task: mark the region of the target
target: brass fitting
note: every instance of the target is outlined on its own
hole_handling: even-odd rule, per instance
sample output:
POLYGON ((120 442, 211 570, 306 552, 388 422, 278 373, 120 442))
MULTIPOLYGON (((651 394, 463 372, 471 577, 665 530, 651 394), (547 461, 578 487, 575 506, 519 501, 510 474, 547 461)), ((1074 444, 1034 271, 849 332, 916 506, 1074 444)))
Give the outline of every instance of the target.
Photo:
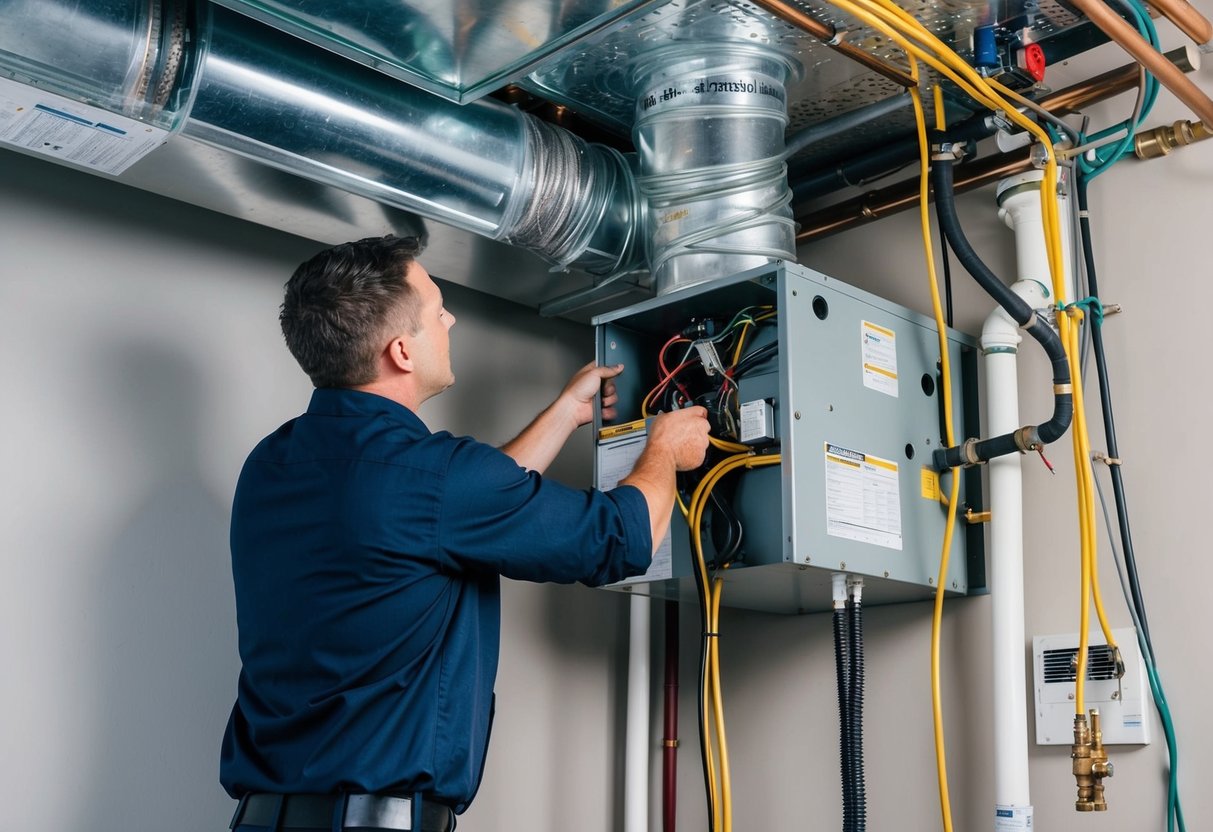
POLYGON ((1177 147, 1188 145, 1213 136, 1213 130, 1199 121, 1193 122, 1185 120, 1139 133, 1134 137, 1135 155, 1141 159, 1157 158, 1168 154, 1177 147))
POLYGON ((1072 771, 1077 783, 1076 810, 1081 812, 1106 811, 1108 807, 1104 795, 1103 779, 1113 775, 1113 768, 1103 744, 1099 711, 1093 708, 1090 712, 1090 727, 1084 714, 1075 715, 1074 732, 1074 743, 1072 747, 1072 771))

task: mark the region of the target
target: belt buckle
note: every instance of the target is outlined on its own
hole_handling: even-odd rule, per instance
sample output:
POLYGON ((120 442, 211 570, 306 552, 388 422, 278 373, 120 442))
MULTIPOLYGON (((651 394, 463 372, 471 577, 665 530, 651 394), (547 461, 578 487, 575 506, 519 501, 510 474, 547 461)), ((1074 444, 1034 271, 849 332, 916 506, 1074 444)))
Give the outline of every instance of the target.
POLYGON ((413 802, 412 798, 367 794, 347 794, 342 827, 346 829, 371 828, 398 830, 402 832, 413 832, 413 802))

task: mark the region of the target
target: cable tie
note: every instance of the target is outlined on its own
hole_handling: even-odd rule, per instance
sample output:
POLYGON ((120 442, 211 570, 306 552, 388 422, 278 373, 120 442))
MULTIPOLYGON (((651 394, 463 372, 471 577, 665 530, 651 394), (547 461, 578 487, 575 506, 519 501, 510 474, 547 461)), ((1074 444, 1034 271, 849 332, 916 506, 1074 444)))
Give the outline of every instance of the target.
POLYGON ((1116 457, 1112 457, 1102 452, 1097 452, 1092 455, 1094 460, 1102 462, 1109 467, 1114 465, 1118 466, 1122 464, 1121 458, 1116 457))
POLYGON ((715 637, 719 637, 719 632, 703 632, 703 636, 707 638, 715 637))
POLYGON ((1053 384, 1053 391, 1055 395, 1064 395, 1073 393, 1073 388, 1072 384, 1069 383, 1065 384, 1053 384))
POLYGON ((678 748, 680 743, 678 739, 662 739, 662 746, 668 748, 678 748))

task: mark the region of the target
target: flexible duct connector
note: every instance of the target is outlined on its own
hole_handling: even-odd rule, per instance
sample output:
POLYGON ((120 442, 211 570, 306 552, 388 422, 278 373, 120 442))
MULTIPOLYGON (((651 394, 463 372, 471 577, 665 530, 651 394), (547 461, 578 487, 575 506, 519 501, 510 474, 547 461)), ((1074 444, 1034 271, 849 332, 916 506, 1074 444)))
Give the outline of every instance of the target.
POLYGON ((462 229, 524 247, 557 264, 611 274, 637 268, 639 200, 629 165, 617 151, 589 144, 499 102, 483 101, 460 107, 226 9, 201 2, 190 38, 179 23, 182 0, 110 0, 81 6, 64 0, 24 0, 0 7, 0 72, 113 111, 148 119, 172 104, 180 106, 164 117, 190 137, 320 183, 363 196, 462 229), (61 25, 44 26, 42 17, 61 25))
POLYGON ((736 273, 777 259, 795 261, 795 228, 791 213, 783 140, 787 123, 785 82, 796 67, 768 50, 734 42, 677 44, 651 53, 635 69, 637 104, 634 137, 640 160, 639 186, 648 208, 649 263, 659 294, 736 273))
POLYGON ((973 249, 963 232, 956 211, 953 186, 953 162, 949 159, 937 159, 932 163, 931 173, 939 224, 958 259, 984 290, 1030 335, 1042 345, 1053 366, 1054 410, 1050 420, 1038 426, 1026 426, 1016 431, 986 440, 970 439, 961 445, 934 451, 933 464, 940 471, 954 467, 976 464, 1007 454, 1037 449, 1060 438, 1070 425, 1073 412, 1073 397, 1070 391, 1071 379, 1068 359, 1061 341, 1048 323, 1039 316, 989 269, 973 249))
POLYGON ((190 8, 185 0, 100 0, 86 4, 64 0, 6 0, 0 7, 0 75, 169 130, 179 127, 185 116, 183 105, 188 101, 188 88, 180 81, 187 53, 186 37, 190 8))

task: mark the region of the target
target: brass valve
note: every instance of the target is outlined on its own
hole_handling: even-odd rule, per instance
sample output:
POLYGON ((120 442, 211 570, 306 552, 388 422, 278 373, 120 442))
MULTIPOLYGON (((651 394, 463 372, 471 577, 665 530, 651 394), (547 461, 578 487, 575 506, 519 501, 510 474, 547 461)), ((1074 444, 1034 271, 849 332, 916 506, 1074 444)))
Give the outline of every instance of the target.
POLYGON ((1103 744, 1099 711, 1093 708, 1090 712, 1090 727, 1084 714, 1075 715, 1074 732, 1074 743, 1072 747, 1072 769, 1077 785, 1076 810, 1081 812, 1106 811, 1108 807, 1104 795, 1103 779, 1113 775, 1113 768, 1103 744))
POLYGON ((1139 133, 1135 138, 1135 153, 1138 158, 1145 159, 1157 158, 1168 154, 1177 147, 1188 145, 1213 136, 1213 131, 1201 122, 1178 121, 1171 125, 1159 127, 1139 133))

